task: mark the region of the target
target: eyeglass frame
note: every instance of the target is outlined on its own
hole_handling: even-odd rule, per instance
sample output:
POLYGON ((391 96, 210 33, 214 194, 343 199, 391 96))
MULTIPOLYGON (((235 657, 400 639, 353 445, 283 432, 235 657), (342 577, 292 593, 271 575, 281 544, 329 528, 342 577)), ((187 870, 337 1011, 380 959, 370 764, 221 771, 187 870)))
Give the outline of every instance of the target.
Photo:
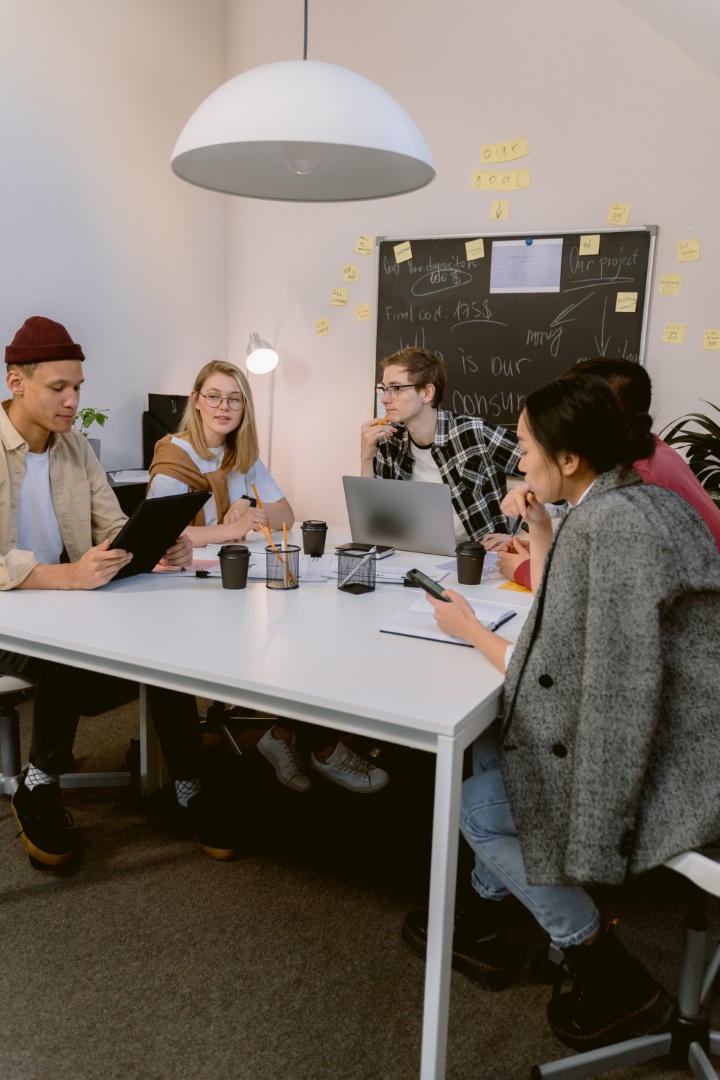
POLYGON ((201 391, 196 392, 205 399, 207 407, 214 411, 220 408, 221 404, 226 401, 230 411, 238 412, 245 406, 245 400, 242 394, 234 395, 224 395, 214 392, 208 394, 201 391), (216 405, 209 404, 208 397, 215 397, 219 399, 216 405), (236 401, 240 403, 236 405, 232 403, 236 401))
POLYGON ((387 387, 380 385, 375 385, 376 394, 379 400, 389 394, 391 400, 397 400, 401 390, 412 387, 413 388, 418 389, 417 384, 399 384, 397 385, 391 385, 387 387))

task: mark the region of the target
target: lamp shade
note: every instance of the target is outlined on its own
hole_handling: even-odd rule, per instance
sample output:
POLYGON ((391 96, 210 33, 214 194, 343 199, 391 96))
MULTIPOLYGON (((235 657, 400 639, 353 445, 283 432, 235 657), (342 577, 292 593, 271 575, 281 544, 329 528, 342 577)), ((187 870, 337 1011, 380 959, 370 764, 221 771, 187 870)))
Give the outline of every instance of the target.
POLYGON ((247 357, 246 364, 249 371, 258 374, 268 373, 276 367, 279 359, 277 353, 269 343, 260 338, 258 334, 254 332, 250 334, 250 338, 247 348, 247 357))
POLYGON ((366 200, 402 194, 425 186, 435 178, 435 168, 427 146, 415 123, 390 95, 365 77, 340 66, 317 61, 296 60, 271 63, 247 71, 223 84, 204 101, 187 122, 178 139, 170 162, 175 175, 197 186, 229 194, 274 200, 321 202, 366 200))

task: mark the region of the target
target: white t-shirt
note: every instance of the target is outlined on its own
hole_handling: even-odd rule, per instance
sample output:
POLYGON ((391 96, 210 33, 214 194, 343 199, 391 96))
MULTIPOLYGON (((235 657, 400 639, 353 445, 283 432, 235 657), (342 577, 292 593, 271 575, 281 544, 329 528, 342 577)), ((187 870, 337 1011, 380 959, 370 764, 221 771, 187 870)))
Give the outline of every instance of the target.
POLYGON ((49 449, 42 454, 26 453, 25 468, 20 490, 18 513, 18 550, 33 551, 39 563, 45 565, 59 563, 64 546, 52 498, 49 468, 49 449))
MULTIPOLYGON (((429 447, 419 447, 410 438, 410 449, 414 460, 412 476, 413 481, 435 483, 444 483, 438 467, 433 458, 429 447)), ((453 521, 455 538, 458 543, 467 541, 471 539, 453 506, 453 521)))
MULTIPOLYGON (((228 486, 230 505, 246 495, 253 498, 252 484, 254 483, 262 502, 270 504, 277 502, 285 497, 264 464, 258 459, 248 472, 244 474, 234 469, 228 475, 228 486)), ((201 473, 212 472, 220 468, 226 447, 210 448, 212 459, 205 459, 198 454, 187 440, 174 436, 171 442, 186 451, 201 473)), ((187 493, 189 489, 188 485, 172 477, 158 473, 152 480, 148 493, 148 498, 187 493)), ((217 509, 213 498, 204 505, 205 522, 207 526, 218 524, 217 509)))

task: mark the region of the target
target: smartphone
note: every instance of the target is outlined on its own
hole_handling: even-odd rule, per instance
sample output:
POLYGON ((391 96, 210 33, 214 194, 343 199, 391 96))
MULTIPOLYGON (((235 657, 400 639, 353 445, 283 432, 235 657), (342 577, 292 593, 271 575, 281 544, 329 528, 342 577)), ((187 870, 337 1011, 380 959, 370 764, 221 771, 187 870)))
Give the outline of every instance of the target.
POLYGON ((443 596, 444 589, 441 585, 419 570, 414 568, 408 571, 406 577, 417 584, 437 600, 441 600, 446 602, 450 602, 448 597, 443 596))

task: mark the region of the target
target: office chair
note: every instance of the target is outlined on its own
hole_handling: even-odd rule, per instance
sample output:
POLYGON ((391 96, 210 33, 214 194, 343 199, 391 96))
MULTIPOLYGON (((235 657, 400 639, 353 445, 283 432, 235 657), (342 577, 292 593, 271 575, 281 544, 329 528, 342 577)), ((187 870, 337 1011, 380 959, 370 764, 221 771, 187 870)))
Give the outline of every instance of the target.
POLYGON ((669 859, 664 865, 688 879, 688 908, 684 923, 684 937, 678 985, 677 1014, 668 1032, 636 1038, 534 1067, 532 1071, 533 1080, 556 1078, 560 1080, 588 1080, 615 1069, 647 1061, 664 1058, 666 1066, 676 1068, 688 1065, 698 1080, 720 1080, 707 1055, 720 1056, 720 1032, 710 1030, 708 1016, 704 1008, 720 968, 720 946, 715 952, 710 964, 704 974, 704 959, 708 925, 705 917, 704 906, 706 894, 720 898, 720 848, 688 851, 669 859))
MULTIPOLYGON (((83 716, 94 717, 133 700, 139 696, 140 703, 139 762, 140 787, 143 794, 149 795, 167 783, 168 775, 159 745, 146 704, 144 687, 119 679, 113 698, 89 699, 83 704, 83 716)), ((16 676, 0 675, 0 759, 3 767, 0 773, 0 794, 14 795, 22 775, 18 705, 32 698, 34 688, 32 683, 16 676)), ((60 785, 64 788, 119 786, 131 786, 133 779, 132 768, 123 771, 66 773, 61 776, 60 785)))

